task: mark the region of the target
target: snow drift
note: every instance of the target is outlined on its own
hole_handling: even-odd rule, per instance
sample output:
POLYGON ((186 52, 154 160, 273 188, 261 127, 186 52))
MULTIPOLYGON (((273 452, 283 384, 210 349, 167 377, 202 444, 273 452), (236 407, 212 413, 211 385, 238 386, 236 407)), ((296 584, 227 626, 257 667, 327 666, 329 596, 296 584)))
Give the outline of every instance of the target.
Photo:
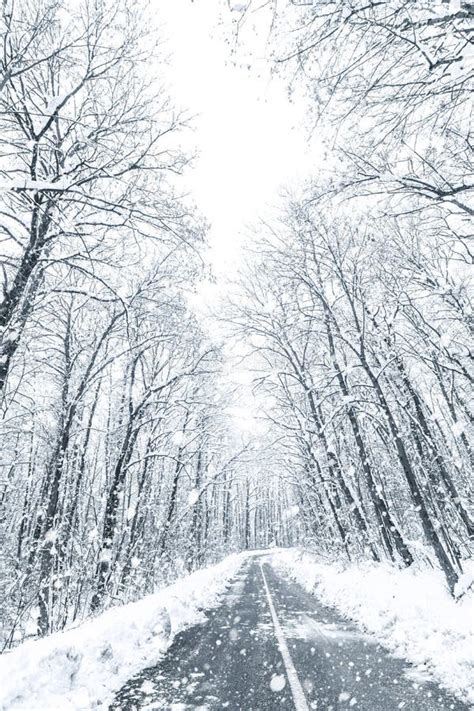
POLYGON ((446 688, 469 702, 474 703, 474 651, 473 628, 474 596, 470 591, 457 602, 448 594, 441 571, 434 570, 399 569, 388 564, 373 563, 347 564, 323 563, 313 554, 296 550, 276 551, 271 562, 278 571, 302 585, 306 590, 317 595, 322 602, 331 606, 358 623, 367 631, 374 634, 381 643, 397 655, 405 658, 416 665, 419 673, 427 673, 446 688))
POLYGON ((175 634, 183 629, 204 619, 202 610, 214 607, 219 603, 219 597, 245 560, 245 554, 230 556, 219 564, 196 572, 166 588, 137 602, 114 608, 76 627, 40 640, 26 642, 14 650, 0 657, 0 711, 88 711, 107 708, 115 692, 138 671, 157 662, 170 645, 175 634))

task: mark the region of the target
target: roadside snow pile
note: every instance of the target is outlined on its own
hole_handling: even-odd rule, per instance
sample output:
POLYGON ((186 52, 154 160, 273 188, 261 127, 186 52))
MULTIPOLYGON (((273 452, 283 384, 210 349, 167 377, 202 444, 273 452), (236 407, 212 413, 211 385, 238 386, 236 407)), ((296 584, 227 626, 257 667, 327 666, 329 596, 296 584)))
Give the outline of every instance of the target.
POLYGON ((115 692, 132 676, 143 668, 157 663, 170 644, 175 634, 183 629, 204 619, 202 611, 219 605, 219 597, 245 560, 244 554, 230 556, 215 566, 195 572, 164 589, 137 602, 114 608, 72 629, 35 641, 26 642, 11 652, 0 656, 0 711, 89 711, 108 708, 115 692))
POLYGON ((334 607, 346 616, 358 622, 365 630, 374 634, 381 643, 397 655, 405 658, 429 673, 445 687, 470 702, 474 702, 474 652, 473 627, 474 597, 472 591, 457 601, 451 598, 444 584, 441 572, 434 570, 400 570, 387 564, 364 563, 344 566, 319 562, 314 554, 296 550, 276 551, 271 562, 277 570, 299 583, 308 591, 317 595, 322 602, 334 607))

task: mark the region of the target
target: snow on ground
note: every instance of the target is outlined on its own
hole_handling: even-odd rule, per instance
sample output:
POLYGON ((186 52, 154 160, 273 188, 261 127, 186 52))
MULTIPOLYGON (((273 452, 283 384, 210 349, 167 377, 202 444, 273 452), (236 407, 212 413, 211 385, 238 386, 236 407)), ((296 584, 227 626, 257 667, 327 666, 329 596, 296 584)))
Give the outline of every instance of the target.
POLYGON ((331 606, 358 623, 367 631, 373 633, 386 648, 414 663, 420 675, 427 672, 449 690, 474 704, 474 596, 472 590, 456 601, 448 594, 441 571, 435 570, 398 569, 388 564, 365 563, 345 565, 321 562, 316 555, 294 549, 276 551, 271 558, 275 569, 301 584, 306 590, 315 594, 322 602, 331 606))
POLYGON ((116 691, 138 671, 157 662, 169 646, 175 634, 183 629, 204 619, 202 611, 219 605, 219 598, 246 558, 245 554, 230 556, 217 565, 196 572, 137 602, 110 609, 99 616, 64 632, 53 634, 43 639, 24 643, 14 650, 0 657, 0 711, 88 711, 107 708, 116 691))

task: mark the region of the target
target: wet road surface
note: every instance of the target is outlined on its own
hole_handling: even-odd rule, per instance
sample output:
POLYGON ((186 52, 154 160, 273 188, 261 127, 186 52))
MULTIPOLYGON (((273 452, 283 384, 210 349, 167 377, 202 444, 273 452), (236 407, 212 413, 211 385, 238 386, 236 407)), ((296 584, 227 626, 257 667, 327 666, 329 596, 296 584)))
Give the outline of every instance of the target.
POLYGON ((191 709, 202 711, 228 710, 233 711, 293 711, 353 709, 357 711, 466 711, 468 707, 421 674, 406 661, 393 657, 372 637, 361 632, 357 626, 320 602, 297 585, 280 577, 272 568, 264 555, 248 560, 223 598, 222 606, 207 614, 208 622, 179 633, 161 663, 136 675, 119 692, 109 711, 185 711, 191 709))

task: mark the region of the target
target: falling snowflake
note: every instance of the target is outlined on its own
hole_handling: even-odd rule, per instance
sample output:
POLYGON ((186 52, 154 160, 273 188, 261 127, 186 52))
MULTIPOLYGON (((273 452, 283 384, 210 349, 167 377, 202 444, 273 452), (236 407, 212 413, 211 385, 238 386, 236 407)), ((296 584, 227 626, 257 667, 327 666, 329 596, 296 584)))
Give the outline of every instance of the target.
POLYGON ((283 689, 286 685, 286 680, 284 675, 274 675, 271 680, 270 683, 270 687, 273 692, 278 692, 283 690, 283 689))

